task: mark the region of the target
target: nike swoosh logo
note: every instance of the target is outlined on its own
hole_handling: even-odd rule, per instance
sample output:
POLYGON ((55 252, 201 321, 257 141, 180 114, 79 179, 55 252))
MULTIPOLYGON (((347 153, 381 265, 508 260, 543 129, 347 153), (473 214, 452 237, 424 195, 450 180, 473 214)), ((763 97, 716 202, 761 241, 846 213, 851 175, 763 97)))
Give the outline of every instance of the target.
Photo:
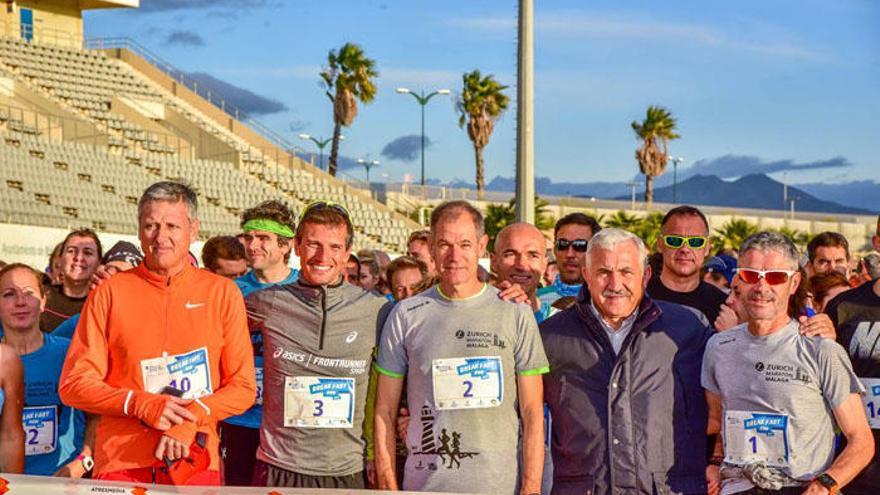
POLYGON ((193 303, 187 302, 185 305, 186 309, 193 309, 201 307, 206 305, 206 303, 193 303))

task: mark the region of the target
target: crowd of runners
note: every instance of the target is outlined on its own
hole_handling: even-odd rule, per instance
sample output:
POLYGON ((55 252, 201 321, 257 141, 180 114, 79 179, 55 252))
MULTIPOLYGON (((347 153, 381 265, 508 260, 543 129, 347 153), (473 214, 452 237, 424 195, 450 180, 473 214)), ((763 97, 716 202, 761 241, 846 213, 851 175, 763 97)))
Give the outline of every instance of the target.
MULTIPOLYGON (((756 232, 735 250, 712 250, 707 217, 697 208, 682 205, 666 212, 659 236, 649 244, 626 230, 601 227, 596 219, 580 212, 563 216, 554 226, 551 250, 537 227, 520 222, 503 228, 490 246, 481 212, 465 201, 445 202, 432 211, 429 230, 412 233, 405 254, 392 260, 384 251, 352 251, 355 230, 345 206, 324 200, 307 205, 297 219, 283 202, 268 200, 242 213, 241 231, 206 241, 200 263, 189 251, 199 236, 197 195, 187 185, 162 181, 146 189, 138 203, 138 247, 122 241, 105 251, 97 234, 89 229, 73 230, 58 246, 43 271, 9 259, 0 271, 0 472, 160 484, 370 489, 499 494, 607 495, 724 494, 880 494, 880 289, 876 259, 854 263, 846 238, 832 231, 815 236, 802 254, 789 238, 775 232, 756 232), (299 270, 288 266, 293 253, 299 258, 299 270)), ((880 251, 880 218, 873 247, 880 251)))

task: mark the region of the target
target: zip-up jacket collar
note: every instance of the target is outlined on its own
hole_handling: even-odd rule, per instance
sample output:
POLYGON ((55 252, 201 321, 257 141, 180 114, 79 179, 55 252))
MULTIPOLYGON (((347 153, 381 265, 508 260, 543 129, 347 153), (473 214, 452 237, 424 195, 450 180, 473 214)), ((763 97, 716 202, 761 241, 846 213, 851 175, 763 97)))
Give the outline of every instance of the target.
POLYGON ((182 270, 176 274, 171 276, 161 275, 151 271, 143 263, 131 270, 151 285, 157 288, 162 289, 176 287, 187 282, 198 269, 187 263, 182 270))

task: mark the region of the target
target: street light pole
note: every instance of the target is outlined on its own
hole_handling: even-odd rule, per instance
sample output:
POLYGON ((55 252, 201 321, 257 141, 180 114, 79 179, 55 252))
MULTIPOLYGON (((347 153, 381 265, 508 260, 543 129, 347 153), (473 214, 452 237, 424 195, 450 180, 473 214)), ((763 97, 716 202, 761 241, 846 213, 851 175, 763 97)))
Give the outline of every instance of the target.
POLYGON ((440 89, 427 94, 423 92, 419 93, 415 93, 407 88, 396 88, 396 92, 400 94, 409 94, 415 98, 421 108, 421 184, 423 191, 426 184, 425 171, 425 107, 430 99, 437 95, 447 95, 451 94, 451 91, 447 89, 440 89))
MULTIPOLYGON (((319 168, 324 171, 323 156, 323 150, 331 141, 332 143, 332 138, 322 139, 324 138, 316 138, 308 134, 302 133, 297 136, 301 139, 305 140, 309 140, 313 142, 319 150, 319 168)), ((344 141, 345 137, 340 134, 339 139, 344 141)))
POLYGON ((673 194, 672 203, 677 205, 677 168, 678 164, 685 160, 683 157, 671 157, 670 155, 669 159, 673 164, 673 175, 674 179, 673 186, 673 194))
POLYGON ((370 176, 369 178, 371 168, 379 165, 381 163, 377 160, 373 160, 369 161, 363 158, 361 158, 356 161, 363 166, 364 166, 366 174, 366 181, 368 189, 370 185, 370 176))

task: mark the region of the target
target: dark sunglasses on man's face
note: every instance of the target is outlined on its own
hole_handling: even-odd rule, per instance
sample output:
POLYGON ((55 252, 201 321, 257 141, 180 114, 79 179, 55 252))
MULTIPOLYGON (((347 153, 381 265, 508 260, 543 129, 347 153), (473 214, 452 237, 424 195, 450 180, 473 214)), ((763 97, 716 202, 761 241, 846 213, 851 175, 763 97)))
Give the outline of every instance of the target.
POLYGON ((577 239, 570 241, 566 239, 558 239, 555 244, 556 251, 567 251, 570 247, 576 251, 581 253, 586 252, 588 244, 588 240, 584 239, 577 239))
POLYGON ((707 237, 697 236, 688 237, 675 235, 664 235, 663 238, 664 243, 668 248, 678 249, 682 247, 687 243, 688 247, 695 249, 701 249, 706 245, 707 237))

